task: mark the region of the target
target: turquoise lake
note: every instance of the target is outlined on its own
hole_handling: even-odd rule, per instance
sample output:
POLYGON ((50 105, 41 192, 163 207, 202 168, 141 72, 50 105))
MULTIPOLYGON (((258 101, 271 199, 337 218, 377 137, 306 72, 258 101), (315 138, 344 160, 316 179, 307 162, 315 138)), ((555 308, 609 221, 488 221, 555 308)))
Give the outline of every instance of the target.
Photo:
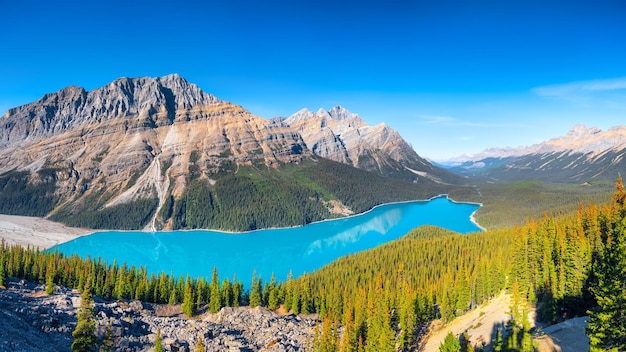
POLYGON ((102 258, 111 264, 115 258, 118 263, 146 267, 149 273, 158 273, 162 271, 169 274, 210 278, 214 265, 217 269, 220 279, 236 277, 249 287, 254 269, 264 281, 269 280, 273 271, 278 280, 285 280, 291 269, 295 278, 305 272, 311 272, 342 256, 375 247, 386 242, 399 238, 420 225, 435 225, 462 233, 481 231, 479 227, 471 221, 471 215, 480 205, 454 202, 443 196, 426 201, 419 201, 389 204, 379 206, 366 213, 346 218, 319 222, 300 227, 275 229, 267 229, 241 233, 229 233, 205 230, 146 232, 111 231, 99 232, 55 246, 51 250, 58 250, 66 255, 77 254, 82 257, 102 258))

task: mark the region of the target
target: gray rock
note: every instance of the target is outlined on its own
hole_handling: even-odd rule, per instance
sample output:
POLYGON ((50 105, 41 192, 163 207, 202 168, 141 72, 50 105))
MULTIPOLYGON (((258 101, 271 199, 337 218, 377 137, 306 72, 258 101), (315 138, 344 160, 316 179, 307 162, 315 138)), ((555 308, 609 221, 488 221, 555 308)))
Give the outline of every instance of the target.
MULTIPOLYGON (((103 338, 110 323, 117 351, 152 351, 156 338, 156 332, 160 328, 165 351, 189 351, 194 349, 198 339, 202 338, 207 351, 304 351, 307 345, 313 338, 315 320, 293 316, 282 316, 259 307, 224 308, 215 314, 207 313, 190 320, 183 316, 163 317, 156 314, 160 306, 136 301, 121 301, 105 302, 96 297, 95 314, 98 335, 103 338)), ((71 334, 76 324, 76 299, 80 304, 80 293, 61 287, 51 296, 44 295, 45 286, 26 282, 11 281, 7 290, 0 290, 0 351, 52 351, 69 350, 73 339, 71 334)))

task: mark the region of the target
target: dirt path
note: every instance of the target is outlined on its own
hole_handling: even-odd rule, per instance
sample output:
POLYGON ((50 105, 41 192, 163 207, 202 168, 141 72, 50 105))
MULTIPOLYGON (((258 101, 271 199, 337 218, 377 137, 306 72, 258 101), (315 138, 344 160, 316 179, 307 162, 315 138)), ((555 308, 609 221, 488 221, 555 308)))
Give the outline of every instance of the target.
POLYGON ((437 352, 446 335, 451 331, 456 336, 458 336, 467 330, 471 343, 474 345, 488 344, 496 329, 505 325, 510 320, 510 316, 506 313, 510 310, 510 295, 502 293, 483 306, 468 312, 462 316, 458 317, 446 325, 442 326, 440 321, 433 322, 433 329, 426 338, 425 344, 423 342, 421 351, 428 352, 437 352))

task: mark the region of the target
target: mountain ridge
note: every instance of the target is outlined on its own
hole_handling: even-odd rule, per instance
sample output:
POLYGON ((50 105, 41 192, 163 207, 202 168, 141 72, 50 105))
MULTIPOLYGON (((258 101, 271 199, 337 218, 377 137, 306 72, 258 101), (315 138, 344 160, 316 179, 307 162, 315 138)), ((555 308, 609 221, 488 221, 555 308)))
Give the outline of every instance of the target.
MULTIPOLYGON (((195 228, 199 226, 227 227, 242 220, 234 229, 252 229, 261 226, 292 226, 332 216, 333 209, 345 207, 345 201, 352 202, 355 211, 363 211, 361 203, 344 195, 338 199, 336 194, 327 190, 315 180, 293 177, 281 171, 290 165, 316 165, 345 182, 353 182, 345 177, 353 172, 336 173, 340 166, 328 163, 315 163, 319 156, 310 151, 301 134, 281 119, 263 119, 241 107, 206 93, 177 74, 160 77, 122 78, 90 91, 74 85, 45 95, 37 101, 8 110, 0 120, 0 194, 1 212, 20 215, 48 216, 55 220, 78 226, 105 228, 115 224, 116 228, 137 228, 137 223, 147 231, 162 228, 195 228), (249 203, 245 214, 239 209, 244 199, 249 203), (262 218, 262 214, 282 220, 275 223, 262 218), (265 205, 262 211, 254 211, 269 199, 272 206, 265 205), (268 195, 268 189, 276 190, 268 195)), ((359 116, 338 108, 326 113, 329 120, 365 125, 359 116)), ((446 174, 427 162, 414 170, 428 176, 431 169, 446 174)), ((341 131, 345 134, 361 134, 351 126, 341 131)), ((423 184, 437 184, 427 177, 419 177, 423 184)), ((370 179, 367 175, 357 173, 350 177, 370 179)), ((376 178, 379 185, 392 183, 376 178)), ((362 132, 371 131, 363 127, 362 132)))
POLYGON ((407 142, 401 137, 399 133, 384 123, 370 126, 357 114, 351 112, 341 106, 337 105, 327 111, 321 108, 314 112, 305 108, 282 120, 301 134, 305 142, 314 154, 385 176, 416 182, 458 183, 459 179, 435 167, 425 159, 419 156, 407 142))
POLYGON ((553 182, 586 182, 596 180, 614 180, 626 165, 623 157, 626 153, 626 125, 614 126, 604 131, 596 127, 588 127, 582 124, 577 124, 564 135, 530 146, 515 148, 491 148, 475 155, 464 155, 439 165, 452 171, 464 175, 470 175, 491 180, 520 180, 529 178, 553 182))

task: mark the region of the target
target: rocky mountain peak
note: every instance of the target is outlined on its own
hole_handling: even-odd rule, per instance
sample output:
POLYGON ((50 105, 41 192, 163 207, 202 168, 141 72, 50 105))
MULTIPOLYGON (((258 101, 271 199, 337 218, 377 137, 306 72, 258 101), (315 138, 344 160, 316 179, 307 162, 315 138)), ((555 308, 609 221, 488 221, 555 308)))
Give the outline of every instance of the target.
POLYGON ((588 128, 585 124, 578 124, 573 127, 567 132, 566 136, 572 138, 579 138, 581 137, 594 135, 602 132, 601 128, 593 127, 588 128))
POLYGON ((419 157, 409 144, 394 130, 383 124, 368 126, 358 114, 353 113, 338 104, 328 111, 322 108, 314 113, 305 108, 285 119, 284 123, 299 132, 310 150, 317 155, 386 176, 390 176, 413 181, 423 177, 430 181, 439 180, 441 175, 434 175, 442 170, 437 170, 430 163, 419 157))
POLYGON ((9 109, 0 123, 0 143, 20 140, 30 137, 49 136, 69 129, 118 118, 133 118, 139 116, 151 116, 152 123, 160 125, 171 123, 175 120, 177 112, 202 107, 219 105, 227 103, 203 91, 196 85, 190 83, 178 74, 161 77, 120 78, 102 87, 88 92, 82 87, 70 86, 55 92, 46 94, 35 102, 9 109))
POLYGON ((328 113, 333 119, 342 121, 355 120, 361 120, 360 116, 349 111, 343 107, 338 105, 329 110, 328 113))

